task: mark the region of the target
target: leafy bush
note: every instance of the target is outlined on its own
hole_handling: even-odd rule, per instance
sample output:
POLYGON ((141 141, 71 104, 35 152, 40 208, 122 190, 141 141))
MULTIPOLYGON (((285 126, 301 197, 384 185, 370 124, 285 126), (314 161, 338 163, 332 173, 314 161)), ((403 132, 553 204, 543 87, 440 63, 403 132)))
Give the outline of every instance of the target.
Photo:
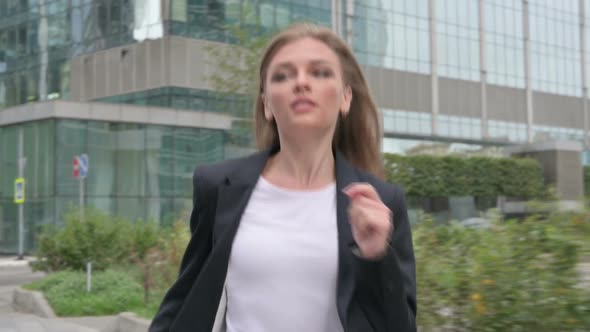
POLYGON ((148 222, 138 221, 134 223, 128 220, 111 216, 92 208, 88 208, 85 212, 84 220, 80 221, 79 210, 71 209, 64 217, 65 223, 61 226, 50 225, 39 234, 37 254, 38 261, 32 263, 33 269, 50 272, 70 269, 75 270, 85 270, 88 261, 92 261, 94 270, 102 270, 138 259, 143 260, 149 249, 158 244, 160 230, 156 222, 148 222))
MULTIPOLYGON (((94 272, 115 268, 123 270, 127 277, 134 281, 135 285, 139 286, 143 307, 135 311, 149 318, 155 314, 162 297, 178 276, 179 266, 190 237, 190 232, 185 220, 188 219, 188 211, 183 212, 181 219, 171 226, 162 228, 155 222, 131 222, 127 220, 113 217, 93 209, 87 209, 83 223, 79 218, 79 211, 73 210, 65 215, 65 224, 60 228, 54 226, 46 228, 40 235, 36 262, 32 263, 34 269, 50 272, 70 270, 77 271, 85 270, 87 261, 92 260, 94 272)), ((72 280, 74 272, 52 275, 43 281, 42 291, 48 291, 58 284, 66 283, 72 280)), ((79 296, 74 293, 64 293, 63 298, 79 296)), ((69 309, 61 311, 66 315, 73 315, 69 309)))
POLYGON ((590 236, 590 216, 586 213, 555 213, 550 215, 531 217, 521 222, 496 220, 490 228, 466 228, 457 224, 449 226, 438 226, 428 217, 414 228, 414 239, 417 264, 419 323, 425 330, 450 331, 587 331, 590 327, 590 291, 580 287, 581 279, 577 266, 581 256, 588 254, 587 248, 581 247, 590 236))
POLYGON ((84 221, 80 221, 79 211, 72 209, 64 215, 65 224, 61 227, 51 225, 44 229, 39 236, 37 254, 38 261, 32 265, 34 269, 45 271, 59 271, 68 269, 79 270, 84 270, 89 259, 93 262, 93 269, 102 270, 128 259, 132 246, 133 237, 131 236, 133 228, 131 223, 119 218, 114 218, 95 209, 90 208, 85 211, 84 221))
POLYGON ((107 270, 94 273, 92 280, 92 289, 89 294, 86 290, 86 276, 85 272, 67 271, 58 272, 48 276, 44 279, 33 283, 24 288, 42 291, 55 312, 60 316, 110 315, 126 311, 136 311, 143 307, 141 285, 125 272, 107 270))
MULTIPOLYGON (((63 316, 104 315, 127 311, 133 311, 149 319, 153 318, 165 293, 177 278, 181 260, 190 238, 190 233, 185 221, 178 221, 171 227, 161 229, 154 223, 134 223, 122 222, 124 229, 130 233, 130 257, 119 259, 117 264, 110 260, 108 270, 94 272, 93 276, 92 293, 86 293, 86 272, 67 270, 51 274, 42 280, 31 284, 25 288, 42 291, 57 314, 63 316), (116 270, 109 269, 116 264, 116 270)), ((68 262, 66 258, 54 256, 63 253, 68 254, 70 249, 60 251, 55 251, 43 262, 44 266, 57 266, 53 262, 68 262)), ((49 243, 55 243, 61 235, 49 243)), ((62 264, 60 268, 68 264, 62 264)))
POLYGON ((133 256, 133 262, 138 269, 138 277, 142 284, 144 289, 144 301, 147 305, 155 297, 162 296, 177 278, 182 257, 190 239, 190 233, 186 222, 181 220, 177 222, 171 227, 158 230, 157 228, 147 227, 136 235, 146 239, 156 240, 154 241, 146 241, 147 243, 142 242, 143 246, 143 251, 137 251, 133 256))
POLYGON ((525 199, 541 197, 544 193, 544 183, 542 169, 539 163, 533 159, 519 158, 503 158, 481 157, 437 156, 427 155, 403 156, 392 154, 386 154, 385 159, 390 181, 403 185, 408 196, 417 197, 438 197, 461 196, 494 197, 501 196, 519 197, 525 199))

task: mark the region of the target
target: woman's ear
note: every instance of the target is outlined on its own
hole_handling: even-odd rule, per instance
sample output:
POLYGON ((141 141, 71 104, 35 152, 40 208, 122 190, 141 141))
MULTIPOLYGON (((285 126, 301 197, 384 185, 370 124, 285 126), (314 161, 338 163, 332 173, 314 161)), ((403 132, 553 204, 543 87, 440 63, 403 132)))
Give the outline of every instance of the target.
POLYGON ((350 109, 353 96, 351 87, 348 85, 344 87, 343 92, 343 96, 342 101, 340 107, 340 111, 344 117, 345 116, 349 114, 350 109))
POLYGON ((262 92, 261 97, 260 97, 263 103, 264 111, 264 116, 266 120, 270 122, 271 121, 273 120, 273 115, 271 110, 266 99, 264 94, 262 92))

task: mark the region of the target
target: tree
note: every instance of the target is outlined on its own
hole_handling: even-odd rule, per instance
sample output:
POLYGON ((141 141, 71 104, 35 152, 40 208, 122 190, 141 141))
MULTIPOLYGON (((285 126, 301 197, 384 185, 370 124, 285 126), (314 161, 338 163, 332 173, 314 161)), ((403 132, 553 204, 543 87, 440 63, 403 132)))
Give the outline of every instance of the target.
MULTIPOLYGON (((251 106, 258 92, 258 67, 264 49, 274 35, 274 31, 270 31, 262 26, 258 16, 253 24, 247 25, 241 22, 252 21, 251 6, 241 11, 240 20, 236 23, 224 25, 230 44, 216 43, 211 43, 206 49, 209 59, 208 64, 216 70, 206 77, 216 91, 231 100, 236 98, 243 102, 248 101, 251 106)), ((250 109, 232 109, 227 112, 241 118, 251 117, 250 109)))
POLYGON ((250 148, 254 147, 253 136, 253 118, 252 114, 255 100, 258 93, 258 67, 263 51, 273 36, 275 31, 266 29, 261 25, 259 16, 252 5, 241 5, 240 10, 236 10, 238 19, 236 23, 228 24, 224 27, 230 44, 216 43, 211 43, 206 49, 209 58, 208 65, 215 70, 206 78, 216 91, 218 98, 224 101, 216 111, 226 113, 235 117, 231 129, 228 133, 229 144, 241 148, 250 148), (243 22, 251 22, 249 25, 243 22))

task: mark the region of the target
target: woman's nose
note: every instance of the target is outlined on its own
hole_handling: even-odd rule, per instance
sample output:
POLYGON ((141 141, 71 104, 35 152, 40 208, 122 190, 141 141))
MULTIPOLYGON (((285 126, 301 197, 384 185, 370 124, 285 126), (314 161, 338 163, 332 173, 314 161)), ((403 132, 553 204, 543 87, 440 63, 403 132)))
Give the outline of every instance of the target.
POLYGON ((309 83, 309 79, 306 73, 304 72, 299 72, 296 77, 295 86, 295 91, 298 92, 305 91, 309 91, 310 87, 309 83))

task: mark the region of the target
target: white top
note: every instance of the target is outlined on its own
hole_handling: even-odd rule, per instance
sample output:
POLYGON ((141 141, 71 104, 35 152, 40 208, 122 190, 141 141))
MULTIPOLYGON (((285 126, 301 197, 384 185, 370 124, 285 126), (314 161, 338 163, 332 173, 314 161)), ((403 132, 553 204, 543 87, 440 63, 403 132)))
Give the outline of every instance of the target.
POLYGON ((296 331, 339 332, 343 331, 337 312, 336 297, 338 262, 338 243, 336 209, 336 185, 332 184, 317 191, 293 191, 278 187, 260 177, 242 217, 233 245, 229 263, 226 283, 227 299, 226 323, 228 332, 256 332, 296 331))

